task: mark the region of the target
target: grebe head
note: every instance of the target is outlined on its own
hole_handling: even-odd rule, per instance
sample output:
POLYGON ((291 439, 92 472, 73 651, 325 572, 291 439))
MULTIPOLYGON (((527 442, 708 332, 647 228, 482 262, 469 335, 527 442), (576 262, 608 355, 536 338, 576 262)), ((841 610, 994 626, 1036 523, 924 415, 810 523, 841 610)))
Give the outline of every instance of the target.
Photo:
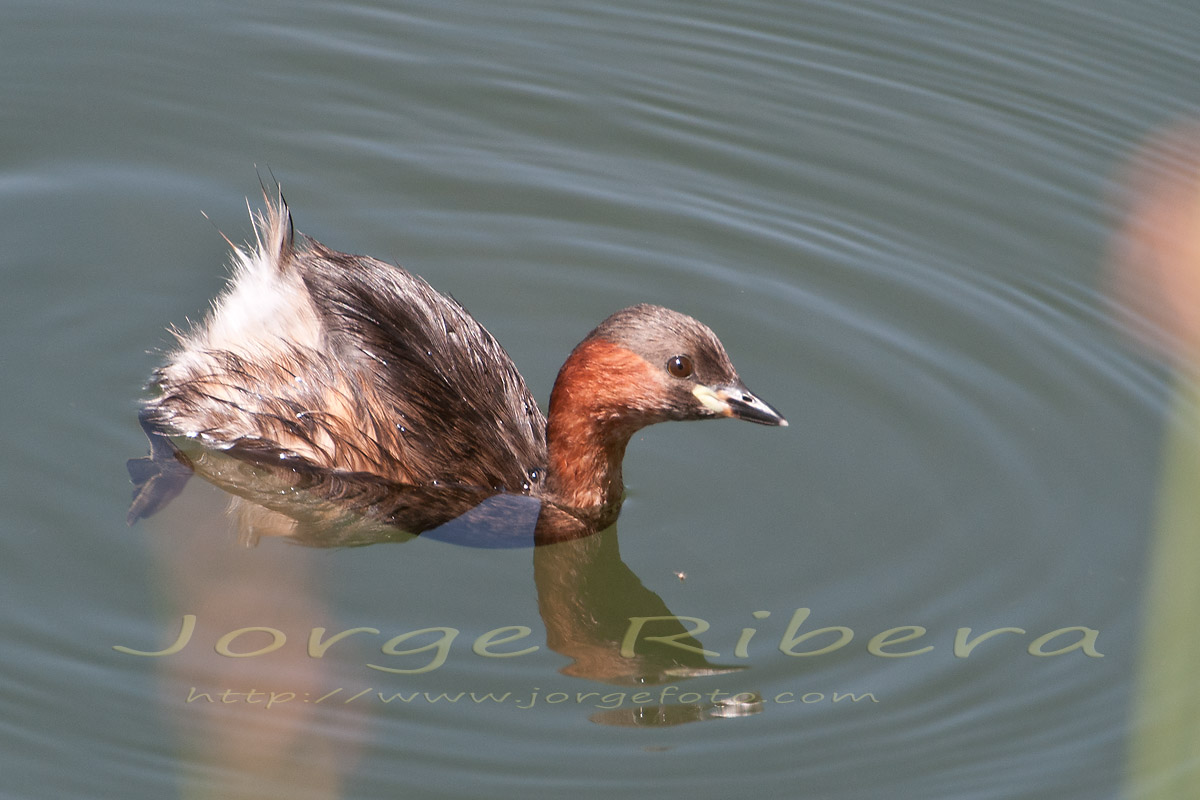
POLYGON ((582 379, 584 392, 592 392, 608 412, 626 418, 638 427, 660 421, 730 417, 768 425, 787 426, 785 418, 749 391, 737 373, 721 342, 708 327, 687 315, 659 306, 641 304, 616 312, 594 329, 574 351, 564 370, 570 387, 582 379), (580 361, 593 362, 602 370, 568 370, 580 361))
POLYGON ((622 494, 621 463, 628 440, 637 429, 662 421, 730 417, 778 427, 788 425, 783 416, 748 390, 738 375, 721 342, 708 327, 687 315, 659 306, 642 304, 619 311, 602 322, 575 348, 560 371, 550 399, 547 434, 553 493, 569 506, 581 507, 618 505, 622 494))

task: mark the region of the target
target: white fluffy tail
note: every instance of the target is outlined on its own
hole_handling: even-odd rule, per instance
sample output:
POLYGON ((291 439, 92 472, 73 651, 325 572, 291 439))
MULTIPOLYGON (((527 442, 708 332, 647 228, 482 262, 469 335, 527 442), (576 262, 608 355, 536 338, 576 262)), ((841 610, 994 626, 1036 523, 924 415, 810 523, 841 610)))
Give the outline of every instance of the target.
POLYGON ((262 355, 262 349, 272 350, 281 342, 313 347, 319 344, 320 325, 300 275, 292 266, 294 258, 294 236, 291 214, 281 193, 273 203, 264 193, 265 208, 257 212, 250 210, 255 230, 255 241, 245 246, 233 245, 231 278, 228 288, 215 300, 212 311, 201 328, 183 337, 183 349, 225 350, 244 355, 262 355))

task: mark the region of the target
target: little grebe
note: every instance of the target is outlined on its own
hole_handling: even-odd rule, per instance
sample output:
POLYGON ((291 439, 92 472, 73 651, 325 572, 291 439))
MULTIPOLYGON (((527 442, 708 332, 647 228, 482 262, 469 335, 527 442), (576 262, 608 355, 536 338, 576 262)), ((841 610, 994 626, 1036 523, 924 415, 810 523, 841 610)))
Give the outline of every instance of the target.
MULTIPOLYGON (((715 333, 695 319, 663 307, 642 304, 619 311, 601 323, 570 354, 553 385, 547 421, 506 351, 462 306, 404 269, 372 258, 341 253, 295 231, 283 197, 255 216, 255 247, 234 247, 233 279, 202 326, 178 337, 179 345, 153 377, 160 394, 146 403, 141 419, 156 449, 167 447, 156 437, 183 437, 238 458, 377 478, 409 486, 469 486, 530 495, 579 511, 618 508, 623 493, 621 466, 626 444, 637 429, 660 421, 730 417, 784 427, 785 418, 746 389, 715 333)), ((170 497, 136 499, 130 521, 153 513, 170 497)))

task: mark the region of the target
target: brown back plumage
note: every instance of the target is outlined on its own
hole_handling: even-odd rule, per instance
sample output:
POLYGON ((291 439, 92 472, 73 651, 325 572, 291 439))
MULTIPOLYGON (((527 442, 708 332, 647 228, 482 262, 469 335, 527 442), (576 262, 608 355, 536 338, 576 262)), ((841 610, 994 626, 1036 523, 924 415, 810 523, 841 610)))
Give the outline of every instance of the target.
POLYGON ((196 438, 203 444, 249 460, 294 459, 327 470, 370 472, 396 482, 417 484, 452 483, 523 492, 545 471, 545 419, 505 350, 456 302, 401 268, 372 258, 339 253, 306 236, 293 239, 288 209, 282 200, 258 218, 257 249, 236 251, 232 285, 200 328, 181 337, 181 344, 155 378, 161 394, 147 404, 146 419, 163 434, 196 438))

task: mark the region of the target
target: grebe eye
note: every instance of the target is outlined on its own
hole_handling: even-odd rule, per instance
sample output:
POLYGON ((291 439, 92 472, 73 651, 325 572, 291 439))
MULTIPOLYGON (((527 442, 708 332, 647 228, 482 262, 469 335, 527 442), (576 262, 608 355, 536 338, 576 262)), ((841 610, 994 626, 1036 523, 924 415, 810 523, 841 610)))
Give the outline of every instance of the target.
POLYGON ((689 357, 681 355, 677 355, 668 360, 666 366, 668 372, 672 375, 678 378, 688 378, 693 372, 693 364, 689 357))

